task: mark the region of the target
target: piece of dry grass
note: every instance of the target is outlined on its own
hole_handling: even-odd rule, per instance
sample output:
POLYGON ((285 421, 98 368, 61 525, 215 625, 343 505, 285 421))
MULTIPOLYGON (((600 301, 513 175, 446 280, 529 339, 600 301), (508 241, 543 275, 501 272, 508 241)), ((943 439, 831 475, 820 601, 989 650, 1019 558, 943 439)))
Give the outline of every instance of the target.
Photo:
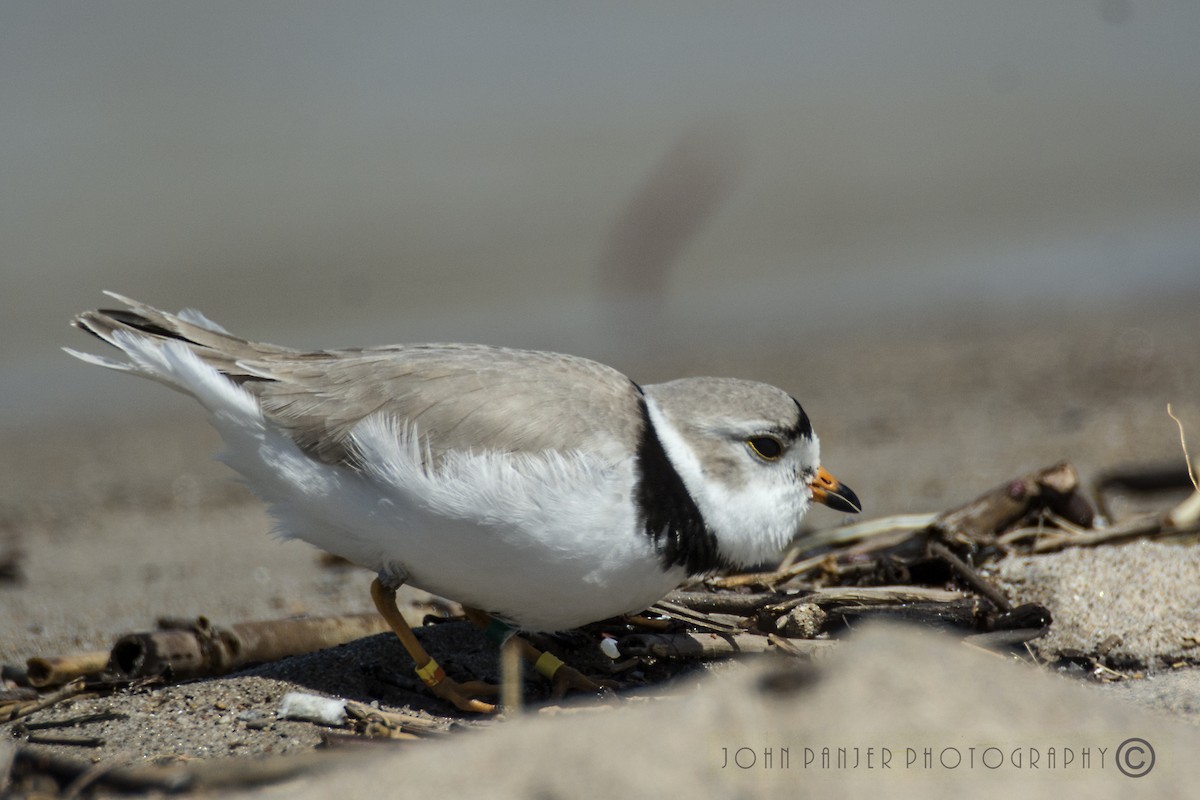
POLYGON ((1186 445, 1184 427, 1182 422, 1173 414, 1170 403, 1167 403, 1167 413, 1176 423, 1179 429, 1181 445, 1188 471, 1188 475, 1195 490, 1187 499, 1169 512, 1166 518, 1167 525, 1176 528, 1183 528, 1195 524, 1200 518, 1200 486, 1194 474, 1190 457, 1186 445))

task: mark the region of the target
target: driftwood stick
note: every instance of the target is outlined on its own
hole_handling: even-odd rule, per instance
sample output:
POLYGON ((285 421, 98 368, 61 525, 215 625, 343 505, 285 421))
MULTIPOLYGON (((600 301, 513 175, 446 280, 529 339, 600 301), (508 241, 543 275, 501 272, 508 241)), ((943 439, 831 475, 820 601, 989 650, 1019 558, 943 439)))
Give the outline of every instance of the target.
POLYGON ((992 609, 991 603, 977 597, 969 596, 954 602, 886 604, 837 605, 828 607, 828 615, 835 620, 860 619, 887 619, 934 627, 977 630, 985 614, 985 609, 992 609))
POLYGON ((28 659, 26 663, 26 673, 28 682, 34 687, 39 688, 64 684, 78 677, 91 677, 104 672, 108 666, 110 655, 109 651, 90 651, 65 656, 35 657, 28 659))
POLYGON ((636 634, 619 639, 619 647, 622 654, 668 658, 704 658, 725 657, 745 653, 760 653, 772 648, 766 637, 751 633, 722 635, 711 633, 677 633, 673 634, 636 634))
POLYGON ((202 616, 187 627, 126 635, 118 640, 112 649, 111 660, 115 671, 123 677, 140 677, 161 674, 169 670, 174 677, 181 678, 223 674, 246 664, 272 661, 333 646, 387 630, 387 624, 379 615, 372 613, 335 617, 291 619, 238 623, 226 628, 216 628, 202 616))
POLYGON ((386 621, 375 612, 364 614, 240 623, 232 624, 231 629, 240 642, 242 663, 278 660, 290 656, 322 649, 389 630, 386 621))
MULTIPOLYGON (((636 634, 622 638, 619 644, 622 654, 672 658, 712 658, 725 657, 748 653, 762 653, 780 649, 768 636, 746 633, 723 635, 708 633, 679 633, 675 634, 636 634)), ((816 652, 832 646, 833 642, 826 640, 795 640, 793 644, 806 651, 816 652)))
POLYGON ((769 603, 779 596, 775 593, 688 592, 684 591, 675 591, 667 596, 666 601, 703 613, 721 613, 745 616, 751 614, 760 607, 769 603))
POLYGON ((205 638, 211 640, 207 647, 200 634, 194 631, 179 629, 125 635, 117 640, 111 652, 111 662, 116 673, 121 677, 130 678, 164 674, 169 671, 177 678, 190 677, 227 671, 232 660, 228 655, 230 647, 227 642, 221 642, 217 634, 205 638))
POLYGON ((989 545, 1008 527, 1033 511, 1048 508, 1069 521, 1082 527, 1091 527, 1095 516, 1090 504, 1079 491, 1079 478, 1073 466, 1064 462, 1012 480, 987 492, 968 503, 939 515, 930 528, 946 540, 975 545, 989 545))
POLYGON ((781 602, 768 606, 768 610, 775 612, 782 612, 803 604, 813 604, 823 606, 839 604, 856 604, 860 605, 881 604, 896 604, 920 602, 931 603, 950 603, 965 599, 962 593, 933 588, 914 586, 888 586, 886 587, 833 587, 791 597, 781 602))

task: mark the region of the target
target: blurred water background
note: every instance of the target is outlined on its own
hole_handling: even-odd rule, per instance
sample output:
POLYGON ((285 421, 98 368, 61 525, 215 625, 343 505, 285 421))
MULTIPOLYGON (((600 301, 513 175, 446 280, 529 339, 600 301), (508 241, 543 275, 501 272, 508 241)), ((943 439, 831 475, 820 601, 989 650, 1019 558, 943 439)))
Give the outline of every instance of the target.
POLYGON ((238 334, 299 347, 468 339, 576 352, 631 370, 687 352, 789 353, 863 328, 897 332, 934 321, 964 325, 1017 313, 1100 314, 1119 306, 1200 301, 1200 3, 901 0, 890 2, 495 4, 360 2, 5 2, 0 5, 0 391, 5 427, 142 413, 171 399, 75 363, 58 348, 88 345, 66 322, 110 288, 168 309, 196 306, 238 334))

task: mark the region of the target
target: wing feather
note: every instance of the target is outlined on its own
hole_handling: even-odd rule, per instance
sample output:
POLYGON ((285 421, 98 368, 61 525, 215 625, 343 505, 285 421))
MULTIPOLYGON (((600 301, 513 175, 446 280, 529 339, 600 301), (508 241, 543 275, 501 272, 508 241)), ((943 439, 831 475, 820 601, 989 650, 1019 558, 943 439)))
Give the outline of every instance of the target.
MULTIPOLYGON (((125 335, 184 343, 199 359, 238 384, 257 399, 267 419, 287 432, 308 454, 328 463, 354 464, 352 431, 367 418, 380 414, 398 428, 415 429, 435 459, 449 450, 536 452, 587 449, 617 454, 635 448, 641 426, 638 387, 616 369, 579 357, 474 344, 416 344, 353 350, 301 351, 240 339, 193 310, 177 315, 113 294, 131 310, 84 312, 75 324, 119 348, 125 335)), ((121 369, 121 363, 104 360, 103 365, 121 369)))

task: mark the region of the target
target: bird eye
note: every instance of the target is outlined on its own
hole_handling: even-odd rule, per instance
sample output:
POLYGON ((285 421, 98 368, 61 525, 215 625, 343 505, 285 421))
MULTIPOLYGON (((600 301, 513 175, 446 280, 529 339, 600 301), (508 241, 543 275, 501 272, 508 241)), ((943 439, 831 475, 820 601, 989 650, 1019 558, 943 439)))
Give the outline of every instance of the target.
POLYGON ((776 438, 769 436, 757 436, 746 440, 746 443, 755 455, 767 461, 773 461, 778 459, 782 455, 784 448, 782 443, 776 438))

